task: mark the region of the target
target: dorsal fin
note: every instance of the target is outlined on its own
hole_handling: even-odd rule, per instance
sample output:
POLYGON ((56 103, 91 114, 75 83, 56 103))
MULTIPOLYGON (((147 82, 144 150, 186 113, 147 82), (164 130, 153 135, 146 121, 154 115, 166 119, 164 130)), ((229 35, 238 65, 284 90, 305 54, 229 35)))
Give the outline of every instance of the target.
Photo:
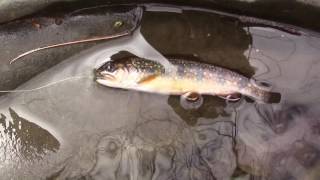
POLYGON ((122 59, 130 57, 139 57, 127 51, 119 51, 119 52, 115 54, 110 57, 112 61, 113 60, 122 59))

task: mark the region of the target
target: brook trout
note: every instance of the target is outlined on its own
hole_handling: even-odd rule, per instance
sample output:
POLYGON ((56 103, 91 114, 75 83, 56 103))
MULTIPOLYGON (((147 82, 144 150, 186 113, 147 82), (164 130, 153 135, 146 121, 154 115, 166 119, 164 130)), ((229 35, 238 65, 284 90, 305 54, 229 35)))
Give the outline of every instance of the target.
POLYGON ((184 95, 188 93, 194 93, 199 94, 221 96, 226 97, 233 94, 241 94, 245 96, 250 97, 260 102, 270 103, 277 99, 276 101, 280 101, 280 94, 278 93, 271 92, 262 86, 258 85, 255 81, 233 71, 220 67, 205 63, 176 58, 167 57, 170 62, 175 68, 175 70, 166 70, 160 63, 146 59, 135 57, 128 57, 125 58, 109 61, 105 63, 97 69, 95 71, 96 77, 96 81, 100 84, 110 87, 135 90, 154 93, 178 95, 184 95))

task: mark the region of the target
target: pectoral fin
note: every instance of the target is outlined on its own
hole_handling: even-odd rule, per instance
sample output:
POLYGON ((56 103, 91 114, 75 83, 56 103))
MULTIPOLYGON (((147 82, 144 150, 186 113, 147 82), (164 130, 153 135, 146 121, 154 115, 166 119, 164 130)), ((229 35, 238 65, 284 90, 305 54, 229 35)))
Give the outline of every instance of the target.
POLYGON ((154 80, 155 79, 157 79, 155 78, 159 76, 155 74, 153 75, 151 75, 144 77, 137 82, 137 84, 141 84, 148 83, 154 80))

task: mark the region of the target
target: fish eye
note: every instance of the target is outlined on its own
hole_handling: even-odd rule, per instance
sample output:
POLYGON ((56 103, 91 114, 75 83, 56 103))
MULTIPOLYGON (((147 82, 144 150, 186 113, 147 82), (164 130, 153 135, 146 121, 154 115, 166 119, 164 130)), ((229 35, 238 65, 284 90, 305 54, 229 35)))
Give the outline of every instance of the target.
POLYGON ((113 72, 115 69, 114 64, 110 61, 109 61, 105 63, 97 69, 100 71, 102 71, 113 72))
POLYGON ((105 67, 105 68, 107 71, 111 71, 112 69, 111 63, 109 62, 108 62, 105 67))

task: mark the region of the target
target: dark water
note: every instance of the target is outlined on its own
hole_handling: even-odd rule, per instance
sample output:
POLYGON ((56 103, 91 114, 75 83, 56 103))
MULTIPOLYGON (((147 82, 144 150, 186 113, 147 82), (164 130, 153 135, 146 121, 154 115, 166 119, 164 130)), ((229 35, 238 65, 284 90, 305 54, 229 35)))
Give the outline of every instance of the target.
POLYGON ((320 75, 320 43, 318 35, 303 31, 302 35, 295 35, 277 29, 265 27, 246 26, 235 19, 213 13, 173 7, 148 6, 143 15, 141 26, 133 35, 100 44, 80 52, 25 82, 17 90, 32 90, 14 92, 1 96, 0 103, 1 122, 0 147, 0 178, 5 179, 71 179, 172 180, 227 180, 231 179, 242 180, 256 179, 277 180, 320 180, 320 101, 320 75), (213 96, 204 96, 201 107, 194 109, 187 109, 182 106, 179 97, 153 94, 115 89, 101 86, 94 82, 93 70, 119 51, 128 51, 140 57, 151 58, 166 64, 166 59, 161 55, 176 54, 195 56, 203 61, 227 68, 271 84, 274 91, 280 92, 282 96, 281 102, 276 104, 263 104, 244 100, 234 103, 228 103, 224 100, 213 96))

